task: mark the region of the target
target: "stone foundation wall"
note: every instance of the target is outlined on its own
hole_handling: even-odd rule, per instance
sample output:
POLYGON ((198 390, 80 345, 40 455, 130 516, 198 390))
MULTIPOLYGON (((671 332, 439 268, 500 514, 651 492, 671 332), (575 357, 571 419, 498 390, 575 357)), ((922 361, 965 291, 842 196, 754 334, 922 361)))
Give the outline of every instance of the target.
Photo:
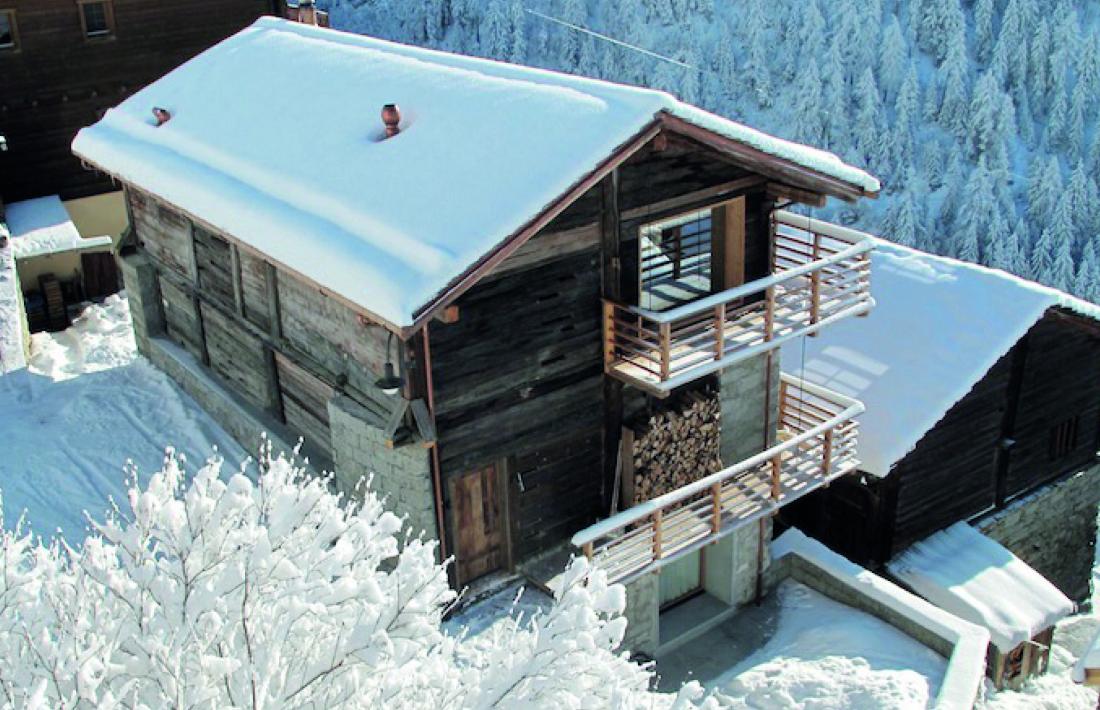
POLYGON ((759 453, 774 443, 778 416, 780 372, 779 354, 776 350, 770 357, 764 353, 731 365, 721 371, 719 392, 721 412, 720 458, 726 467, 759 453), (769 364, 771 369, 770 386, 770 396, 768 374, 769 364))
POLYGON ((1095 555, 1098 504, 1100 500, 1100 464, 1050 484, 974 524, 981 532, 1003 545, 1053 583, 1071 599, 1082 603, 1089 598, 1095 555))
POLYGON ((329 403, 328 408, 337 487, 350 496, 363 477, 372 476, 372 490, 386 499, 387 508, 398 515, 405 516, 414 535, 423 531, 427 539, 439 539, 431 474, 430 449, 416 442, 393 448, 386 445, 380 428, 369 423, 370 414, 347 396, 337 395, 329 403))
POLYGON ((626 607, 624 614, 628 624, 622 647, 634 654, 642 654, 652 658, 656 655, 660 640, 659 633, 659 572, 650 572, 626 584, 626 607))

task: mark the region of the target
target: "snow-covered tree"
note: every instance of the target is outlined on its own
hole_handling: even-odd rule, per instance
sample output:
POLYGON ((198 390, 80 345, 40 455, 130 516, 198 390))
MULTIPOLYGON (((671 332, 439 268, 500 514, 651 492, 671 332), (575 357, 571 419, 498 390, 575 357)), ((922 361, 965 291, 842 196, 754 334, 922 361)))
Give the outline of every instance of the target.
POLYGON ((975 0, 974 9, 975 48, 978 60, 982 62, 988 62, 992 55, 995 40, 994 27, 994 0, 975 0))
POLYGON ((823 142, 824 124, 821 107, 822 97, 821 93, 822 89, 820 76, 816 62, 811 57, 803 68, 798 80, 797 90, 795 94, 794 133, 796 140, 812 145, 819 145, 823 142))
POLYGON ((899 23, 895 17, 886 27, 882 37, 879 58, 878 71, 879 83, 888 99, 893 99, 897 97, 901 84, 910 66, 910 59, 908 55, 908 48, 899 23))
POLYGON ((525 625, 498 632, 490 645, 471 644, 441 631, 441 615, 454 598, 433 543, 402 533, 402 524, 369 489, 351 503, 330 492, 328 480, 310 476, 289 460, 266 453, 254 478, 244 468, 222 479, 220 460, 207 463, 188 482, 179 458, 171 455, 143 489, 133 476, 126 506, 116 509, 77 550, 57 541, 45 548, 19 526, 0 534, 0 672, 7 705, 17 707, 560 707, 667 706, 700 697, 699 686, 686 687, 677 699, 648 693, 652 673, 615 652, 624 635, 624 590, 582 559, 569 566, 554 606, 525 625))
POLYGON ((1041 233, 1042 226, 1047 224, 1053 216, 1054 209, 1063 190, 1063 182, 1058 160, 1055 156, 1038 156, 1032 163, 1029 170, 1027 211, 1030 224, 1040 226, 1036 233, 1041 233))
POLYGON ((1074 284, 1074 294, 1081 298, 1088 300, 1094 303, 1100 303, 1100 260, 1096 248, 1095 240, 1090 240, 1085 246, 1076 274, 1074 284))

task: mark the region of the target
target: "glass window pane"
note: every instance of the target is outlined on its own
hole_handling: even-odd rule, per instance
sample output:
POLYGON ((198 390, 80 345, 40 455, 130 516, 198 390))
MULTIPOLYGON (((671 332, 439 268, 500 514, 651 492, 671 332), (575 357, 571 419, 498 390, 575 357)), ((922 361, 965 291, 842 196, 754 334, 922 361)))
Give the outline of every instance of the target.
POLYGON ((86 34, 90 36, 105 34, 109 32, 105 3, 99 2, 87 3, 82 6, 85 22, 86 34))
POLYGON ((12 16, 11 12, 4 12, 0 14, 0 47, 10 47, 14 46, 14 38, 12 16))

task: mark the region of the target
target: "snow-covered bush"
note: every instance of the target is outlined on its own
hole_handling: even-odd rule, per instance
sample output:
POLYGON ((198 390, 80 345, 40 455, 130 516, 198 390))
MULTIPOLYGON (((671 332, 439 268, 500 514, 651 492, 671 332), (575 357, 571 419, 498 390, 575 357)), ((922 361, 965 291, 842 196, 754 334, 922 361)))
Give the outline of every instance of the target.
POLYGON ((352 503, 330 492, 328 481, 307 475, 292 459, 264 452, 254 479, 241 470, 222 478, 223 461, 211 460, 188 481, 179 458, 170 451, 161 470, 142 489, 133 470, 128 499, 77 549, 58 541, 44 546, 20 523, 0 538, 0 703, 5 707, 268 707, 668 707, 697 698, 698 686, 686 687, 677 698, 648 692, 653 673, 616 652, 625 631, 624 590, 580 559, 567 570, 563 592, 551 609, 523 624, 496 629, 490 647, 443 634, 440 618, 456 596, 448 587, 445 566, 436 562, 436 543, 404 535, 402 522, 368 489, 352 503))

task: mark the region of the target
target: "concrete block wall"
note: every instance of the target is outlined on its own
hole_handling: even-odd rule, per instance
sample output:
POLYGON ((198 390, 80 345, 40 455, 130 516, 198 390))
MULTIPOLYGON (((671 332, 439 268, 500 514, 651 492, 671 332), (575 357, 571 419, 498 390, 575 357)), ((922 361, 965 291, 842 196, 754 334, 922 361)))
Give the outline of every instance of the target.
POLYGON ((756 578, 758 569, 764 572, 770 563, 768 544, 771 538, 772 521, 769 517, 755 522, 734 531, 714 544, 703 548, 706 560, 704 586, 707 592, 724 603, 734 607, 742 606, 754 600, 756 595, 756 578), (764 546, 760 544, 761 533, 764 538, 764 546), (762 549, 764 560, 759 560, 762 549))
POLYGON ((154 267, 147 257, 139 253, 132 253, 118 257, 118 261, 129 303, 138 351, 147 357, 151 357, 150 338, 165 334, 165 324, 154 267))
POLYGON ((974 524, 983 533, 1006 547, 1054 584, 1071 599, 1081 602, 1089 598, 1095 554, 1098 505, 1100 501, 1100 464, 1050 484, 974 524))
POLYGON ((723 464, 728 466, 755 455, 774 443, 778 418, 780 370, 778 350, 771 353, 763 353, 731 365, 720 372, 721 435, 720 454, 723 464), (771 371, 769 392, 769 366, 771 371))
POLYGON ((659 629, 659 571, 645 574, 625 585, 626 591, 626 607, 624 614, 628 624, 622 647, 634 654, 643 654, 651 658, 655 656, 660 642, 659 629))
POLYGON ((393 448, 386 446, 381 428, 370 423, 370 414, 350 398, 337 394, 328 404, 330 424, 337 487, 347 495, 353 494, 360 480, 372 475, 372 489, 386 500, 388 509, 401 516, 405 516, 414 535, 424 532, 426 538, 439 539, 436 521, 435 502, 431 472, 430 449, 415 442, 393 448))

